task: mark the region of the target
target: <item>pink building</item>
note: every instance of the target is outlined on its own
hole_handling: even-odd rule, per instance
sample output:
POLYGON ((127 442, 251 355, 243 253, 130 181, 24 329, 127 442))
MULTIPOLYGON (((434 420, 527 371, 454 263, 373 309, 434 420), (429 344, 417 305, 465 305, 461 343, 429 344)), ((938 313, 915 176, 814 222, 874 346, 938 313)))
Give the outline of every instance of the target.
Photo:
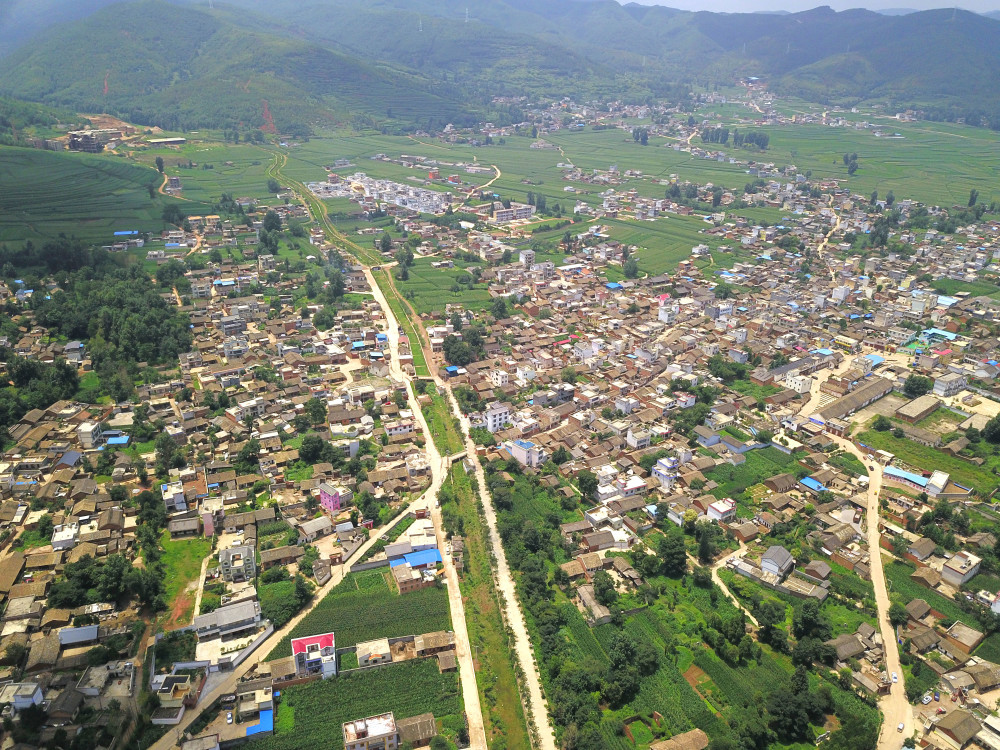
POLYGON ((337 513, 348 505, 353 498, 353 494, 350 490, 343 488, 339 488, 329 483, 323 481, 319 488, 319 496, 320 504, 326 511, 332 515, 337 513))

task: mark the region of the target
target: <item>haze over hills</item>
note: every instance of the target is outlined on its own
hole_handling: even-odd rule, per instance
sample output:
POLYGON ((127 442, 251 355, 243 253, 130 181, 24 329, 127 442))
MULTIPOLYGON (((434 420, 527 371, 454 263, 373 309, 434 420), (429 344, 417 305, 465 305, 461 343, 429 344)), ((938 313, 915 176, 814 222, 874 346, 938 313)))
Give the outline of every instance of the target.
MULTIPOLYGON (((111 110, 142 123, 177 128, 262 122, 262 100, 268 100, 278 126, 287 130, 352 112, 391 126, 430 127, 482 117, 504 118, 488 106, 493 95, 535 95, 616 98, 638 101, 651 97, 682 98, 688 84, 732 84, 744 76, 762 76, 776 91, 830 104, 880 100, 895 108, 923 107, 937 117, 964 117, 975 124, 1000 125, 1000 21, 954 9, 888 14, 863 10, 835 12, 826 6, 799 13, 709 13, 599 0, 234 0, 210 13, 206 3, 119 2, 88 17, 42 31, 23 43, 34 27, 15 24, 3 33, 22 44, 6 58, 0 77, 0 94, 86 111, 111 110)), ((52 8, 67 0, 45 0, 52 8)))

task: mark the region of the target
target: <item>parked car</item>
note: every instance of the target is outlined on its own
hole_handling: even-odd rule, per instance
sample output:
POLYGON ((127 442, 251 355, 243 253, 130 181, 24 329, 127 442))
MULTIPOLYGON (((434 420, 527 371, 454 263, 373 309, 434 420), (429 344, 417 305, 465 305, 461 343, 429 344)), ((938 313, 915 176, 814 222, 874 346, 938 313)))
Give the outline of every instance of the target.
POLYGON ((891 677, 893 683, 897 683, 898 681, 898 676, 896 672, 892 672, 891 677))
POLYGON ((904 728, 904 723, 902 722, 898 724, 897 729, 898 732, 903 732, 904 728))
POLYGON ((922 704, 924 705, 928 705, 932 700, 932 696, 928 694, 922 698, 922 704))
POLYGON ((233 722, 233 716, 232 712, 227 712, 226 717, 226 723, 228 724, 232 724, 233 722))
POLYGON ((934 694, 934 700, 936 701, 940 701, 940 693, 937 691, 935 691, 934 694))

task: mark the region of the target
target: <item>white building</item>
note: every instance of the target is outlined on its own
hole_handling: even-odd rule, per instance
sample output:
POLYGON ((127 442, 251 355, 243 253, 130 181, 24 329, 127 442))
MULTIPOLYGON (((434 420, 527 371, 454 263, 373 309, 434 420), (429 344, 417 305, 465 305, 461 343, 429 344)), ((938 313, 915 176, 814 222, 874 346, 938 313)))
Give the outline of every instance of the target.
POLYGON ((707 515, 711 520, 718 522, 727 523, 735 519, 736 515, 736 502, 730 498, 726 498, 712 503, 708 506, 707 515))
POLYGON ((487 409, 483 412, 483 419, 485 423, 485 428, 491 432, 497 432, 510 424, 512 420, 512 412, 510 406, 504 402, 496 401, 489 405, 487 409))
POLYGON ((173 482, 165 483, 161 485, 161 493, 168 513, 188 510, 184 492, 183 485, 179 480, 173 482))
POLYGON ((542 465, 548 457, 543 449, 530 441, 517 439, 519 440, 505 441, 501 446, 511 454, 511 456, 521 464, 530 468, 536 468, 542 465))
POLYGON ((102 442, 103 438, 102 430, 100 424, 91 422, 83 422, 77 428, 77 436, 84 450, 92 450, 98 448, 102 442))
POLYGON ((981 563, 981 558, 971 553, 961 550, 943 564, 941 571, 941 578, 953 586, 958 587, 972 579, 979 571, 981 563))

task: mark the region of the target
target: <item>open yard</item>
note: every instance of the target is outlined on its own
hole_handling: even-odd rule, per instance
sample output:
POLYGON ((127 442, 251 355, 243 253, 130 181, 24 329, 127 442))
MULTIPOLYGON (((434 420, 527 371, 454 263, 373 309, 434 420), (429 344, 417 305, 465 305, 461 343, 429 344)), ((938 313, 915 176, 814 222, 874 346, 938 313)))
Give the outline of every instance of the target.
MULTIPOLYGON (((293 630, 291 637, 298 637, 331 631, 335 633, 338 647, 345 647, 376 638, 416 634, 451 629, 447 593, 443 588, 432 587, 400 595, 391 590, 385 578, 389 568, 381 568, 373 571, 349 575, 306 615, 293 630)), ((273 659, 291 655, 290 644, 287 639, 274 648, 267 658, 273 659)))
POLYGON ((168 532, 164 531, 160 543, 164 551, 161 559, 165 572, 164 581, 166 602, 171 623, 175 626, 186 624, 191 620, 202 562, 212 551, 212 540, 201 537, 187 539, 171 540, 168 532))

